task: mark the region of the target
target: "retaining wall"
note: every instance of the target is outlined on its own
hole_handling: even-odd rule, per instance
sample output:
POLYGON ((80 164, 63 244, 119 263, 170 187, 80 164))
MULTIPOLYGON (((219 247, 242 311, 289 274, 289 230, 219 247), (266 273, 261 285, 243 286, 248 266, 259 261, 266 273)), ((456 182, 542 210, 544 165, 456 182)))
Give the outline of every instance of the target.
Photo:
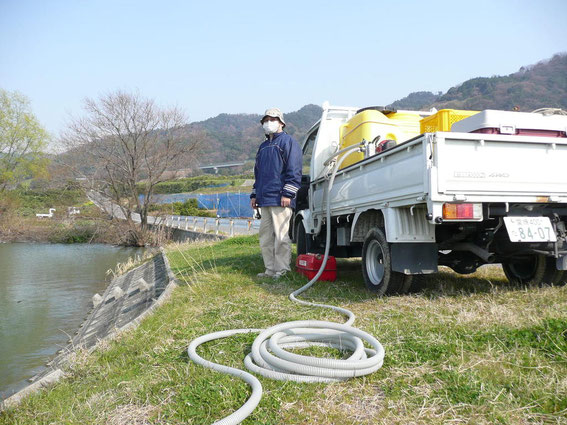
MULTIPOLYGON (((227 238, 227 236, 200 232, 182 229, 180 228, 168 227, 167 230, 170 235, 172 240, 176 242, 207 240, 215 241, 225 239, 227 238)), ((150 224, 150 228, 155 228, 156 226, 150 224)))
POLYGON ((47 364, 46 370, 31 378, 32 383, 28 386, 5 400, 0 405, 0 411, 18 404, 24 397, 46 386, 55 382, 64 376, 63 366, 68 362, 70 354, 79 349, 94 350, 101 341, 112 338, 122 331, 136 327, 139 322, 170 297, 172 291, 177 285, 164 250, 160 247, 160 252, 147 262, 123 275, 114 278, 109 285, 102 296, 97 295, 93 297, 94 306, 76 334, 69 340, 69 344, 53 359, 47 364))

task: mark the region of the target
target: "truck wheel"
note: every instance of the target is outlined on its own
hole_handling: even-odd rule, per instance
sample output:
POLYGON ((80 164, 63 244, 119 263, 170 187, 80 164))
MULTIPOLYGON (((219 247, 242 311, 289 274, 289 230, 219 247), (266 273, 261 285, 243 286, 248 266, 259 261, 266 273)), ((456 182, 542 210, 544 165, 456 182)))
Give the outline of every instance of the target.
POLYGON ((556 269, 556 262, 555 258, 545 256, 540 254, 536 254, 526 258, 503 262, 502 265, 504 273, 511 284, 516 285, 536 286, 549 285, 561 285, 565 283, 563 277, 564 271, 556 269))
POLYGON ((411 284, 411 276, 407 276, 402 273, 392 271, 391 266, 390 248, 382 229, 374 228, 367 233, 363 246, 362 253, 362 270, 366 286, 371 291, 379 295, 408 292, 411 284))
POLYGON ((310 239, 306 234, 304 225, 303 225, 302 221, 298 221, 296 225, 296 235, 297 255, 305 254, 311 251, 311 247, 310 239))

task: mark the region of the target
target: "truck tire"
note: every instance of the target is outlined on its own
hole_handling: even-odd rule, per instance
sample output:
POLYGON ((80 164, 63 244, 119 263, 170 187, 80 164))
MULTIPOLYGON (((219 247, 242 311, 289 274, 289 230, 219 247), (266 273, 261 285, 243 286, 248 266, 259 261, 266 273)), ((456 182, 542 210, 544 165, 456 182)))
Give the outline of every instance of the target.
POLYGON ((392 270, 391 263, 390 249, 383 230, 379 228, 374 228, 367 233, 362 250, 362 270, 366 288, 380 296, 385 294, 404 293, 408 291, 411 285, 411 275, 406 275, 392 270))
POLYGON ((311 247, 310 239, 307 235, 303 223, 300 219, 296 225, 296 235, 297 255, 305 254, 311 251, 311 247))
POLYGON ((526 258, 503 262, 502 267, 505 274, 510 283, 514 285, 536 286, 549 285, 561 285, 565 284, 564 276, 564 271, 556 269, 556 262, 555 258, 539 254, 536 254, 527 259, 526 258))

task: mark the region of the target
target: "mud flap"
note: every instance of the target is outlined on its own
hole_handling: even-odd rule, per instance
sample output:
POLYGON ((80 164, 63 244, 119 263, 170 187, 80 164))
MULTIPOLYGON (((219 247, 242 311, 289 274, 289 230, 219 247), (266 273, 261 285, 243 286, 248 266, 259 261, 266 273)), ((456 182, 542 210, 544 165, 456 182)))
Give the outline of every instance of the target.
POLYGON ((391 262, 393 271, 400 272, 406 274, 430 274, 438 271, 438 248, 436 243, 392 243, 390 248, 391 252, 391 262))

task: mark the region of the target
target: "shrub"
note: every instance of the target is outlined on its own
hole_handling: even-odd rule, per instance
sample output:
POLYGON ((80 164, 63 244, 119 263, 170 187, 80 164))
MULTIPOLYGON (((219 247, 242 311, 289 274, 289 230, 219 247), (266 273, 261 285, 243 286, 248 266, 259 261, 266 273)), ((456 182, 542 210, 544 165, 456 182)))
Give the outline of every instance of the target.
POLYGON ((62 190, 54 189, 28 190, 20 190, 12 191, 12 195, 18 198, 21 209, 22 208, 27 212, 34 210, 47 209, 52 207, 77 205, 83 203, 85 199, 84 192, 79 189, 62 190))
POLYGON ((197 199, 187 199, 184 203, 178 202, 171 204, 174 212, 177 215, 190 216, 211 217, 215 217, 215 215, 207 210, 201 209, 198 208, 197 199))

